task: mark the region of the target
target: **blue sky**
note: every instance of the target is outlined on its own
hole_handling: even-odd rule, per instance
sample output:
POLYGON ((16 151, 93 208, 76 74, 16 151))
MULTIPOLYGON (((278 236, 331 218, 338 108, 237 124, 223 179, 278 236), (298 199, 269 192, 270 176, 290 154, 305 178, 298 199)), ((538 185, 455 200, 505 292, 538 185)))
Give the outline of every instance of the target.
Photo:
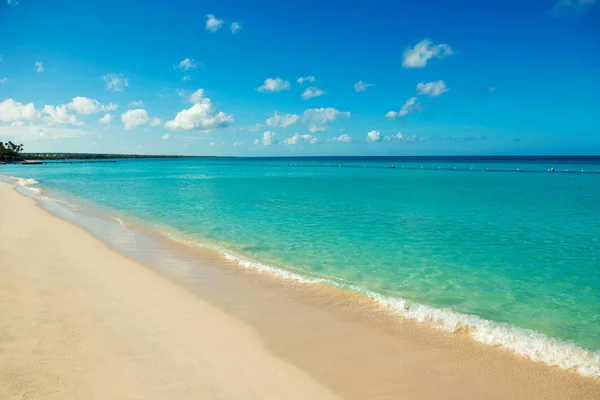
POLYGON ((263 156, 276 155, 600 154, 600 8, 595 0, 501 1, 415 1, 364 2, 304 1, 300 2, 223 0, 151 2, 138 0, 90 2, 73 1, 0 0, 0 140, 10 139, 23 143, 27 151, 263 156))

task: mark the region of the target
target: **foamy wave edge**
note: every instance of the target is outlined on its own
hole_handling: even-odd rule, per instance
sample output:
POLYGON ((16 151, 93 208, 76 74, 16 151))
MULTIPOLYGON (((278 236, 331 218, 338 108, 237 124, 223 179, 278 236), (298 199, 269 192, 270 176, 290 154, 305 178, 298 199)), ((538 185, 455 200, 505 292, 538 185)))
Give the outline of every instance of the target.
MULTIPOLYGON (((294 272, 253 261, 213 245, 182 239, 177 235, 161 229, 162 233, 172 240, 210 249, 219 252, 227 259, 236 263, 242 267, 303 284, 312 285, 326 285, 364 294, 383 308, 404 318, 427 324, 444 331, 453 332, 467 330, 475 340, 487 345, 500 346, 532 360, 575 372, 583 376, 600 379, 600 352, 591 352, 571 343, 548 337, 538 332, 513 326, 509 324, 490 321, 474 315, 463 314, 449 310, 439 309, 411 302, 402 298, 385 296, 356 286, 326 278, 314 278, 306 277, 294 272)), ((38 183, 36 180, 13 177, 7 177, 24 188, 33 189, 38 193, 40 189, 27 187, 38 183)), ((113 220, 125 227, 123 220, 113 220)), ((58 199, 47 197, 53 201, 64 202, 58 199)))
POLYGON ((34 185, 38 184, 38 181, 34 179, 23 178, 19 177, 10 176, 6 176, 7 179, 14 182, 21 187, 29 190, 37 194, 41 192, 41 188, 30 187, 30 185, 34 185))
POLYGON ((595 378, 600 378, 600 352, 591 352, 571 343, 548 337, 538 332, 513 326, 509 324, 490 321, 474 315, 463 314, 449 310, 439 309, 411 302, 405 299, 386 296, 351 285, 341 283, 325 278, 307 278, 296 273, 245 259, 232 253, 216 249, 229 260, 234 261, 243 267, 255 270, 282 278, 289 279, 305 284, 324 284, 360 293, 369 297, 383 308, 405 318, 423 323, 427 323, 441 330, 454 333, 466 329, 476 341, 493 346, 500 346, 532 360, 578 373, 583 376, 595 378))

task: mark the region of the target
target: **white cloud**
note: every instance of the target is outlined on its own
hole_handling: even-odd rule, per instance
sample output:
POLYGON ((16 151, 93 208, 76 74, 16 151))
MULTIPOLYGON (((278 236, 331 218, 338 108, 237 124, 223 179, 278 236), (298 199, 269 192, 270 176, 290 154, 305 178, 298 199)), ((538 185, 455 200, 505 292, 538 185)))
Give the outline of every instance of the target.
POLYGON ((212 32, 216 32, 219 28, 220 29, 223 23, 223 20, 218 20, 220 19, 215 18, 215 16, 211 14, 208 14, 207 17, 206 25, 206 29, 212 32))
POLYGON ((495 87, 490 87, 488 88, 489 92, 493 92, 496 91, 497 88, 495 87))
POLYGON ((283 90, 287 90, 290 89, 290 85, 289 81, 280 79, 282 78, 276 77, 278 78, 268 78, 265 80, 263 85, 256 89, 260 92, 279 92, 283 90))
POLYGON ((190 75, 186 75, 181 79, 184 81, 192 81, 192 77, 190 75))
POLYGON ((429 60, 434 57, 441 58, 454 54, 454 52, 448 44, 442 44, 434 45, 430 40, 426 39, 417 44, 412 48, 406 49, 403 54, 403 59, 402 66, 406 68, 424 68, 429 60))
POLYGON ((233 34, 236 34, 242 28, 240 24, 237 22, 232 22, 230 26, 232 35, 233 34))
POLYGON ((436 97, 448 91, 449 89, 443 80, 435 81, 425 83, 423 82, 418 83, 416 87, 418 94, 422 95, 426 95, 430 97, 436 97))
POLYGON ((44 71, 44 67, 42 62, 40 61, 36 61, 35 64, 36 72, 42 72, 44 71))
POLYGON ((215 147, 216 146, 216 142, 210 142, 210 146, 213 147, 215 147))
POLYGON ((21 120, 10 125, 4 126, 0 126, 0 137, 6 137, 7 139, 21 141, 40 139, 50 139, 69 138, 80 137, 91 134, 92 132, 77 128, 57 126, 53 126, 31 123, 25 124, 21 120))
POLYGON ((369 86, 370 87, 375 85, 373 84, 364 83, 363 81, 359 81, 353 85, 356 92, 363 92, 367 90, 369 86))
POLYGON ((190 102, 194 103, 189 109, 185 109, 179 112, 173 120, 166 122, 165 127, 174 130, 197 130, 206 132, 229 126, 233 123, 233 114, 226 114, 221 111, 217 111, 209 98, 203 97, 203 89, 199 89, 189 97, 190 102))
POLYGON ((381 135, 379 131, 374 130, 367 132, 367 137, 366 139, 367 141, 372 143, 377 142, 381 140, 381 135))
POLYGON ((316 124, 323 124, 334 121, 342 117, 350 117, 350 112, 342 112, 336 109, 330 107, 328 108, 318 108, 308 109, 304 111, 303 118, 305 122, 316 124))
POLYGON ((104 116, 99 119, 99 123, 106 125, 110 124, 110 123, 112 120, 113 116, 109 114, 105 114, 104 116))
POLYGON ((288 128, 286 127, 296 124, 300 120, 300 116, 295 114, 280 114, 277 112, 275 112, 274 115, 266 120, 266 125, 270 127, 275 127, 288 128))
POLYGON ((416 135, 408 136, 403 135, 400 131, 395 135, 389 135, 384 137, 385 142, 386 141, 398 141, 406 143, 415 142, 421 141, 416 135))
POLYGON ((323 90, 319 89, 315 87, 309 87, 303 92, 301 96, 305 100, 312 98, 321 96, 326 94, 327 93, 323 90))
POLYGON ((10 98, 0 102, 0 121, 5 122, 19 121, 28 120, 35 120, 40 118, 40 114, 38 110, 37 112, 33 103, 23 104, 18 102, 10 98))
POLYGON ((254 140, 254 144, 261 144, 261 143, 265 146, 270 146, 276 143, 277 143, 275 138, 276 134, 276 133, 271 131, 267 131, 263 133, 263 135, 262 140, 258 139, 254 140))
POLYGON ((135 128, 145 124, 148 122, 149 116, 145 109, 135 109, 133 110, 129 110, 122 114, 121 115, 121 119, 124 125, 124 130, 131 130, 135 128))
POLYGON ((419 109, 420 108, 420 104, 416 103, 417 99, 418 98, 413 96, 407 100, 401 108, 399 112, 391 111, 388 112, 385 116, 389 118, 403 117, 410 113, 415 111, 419 109))
POLYGON ((140 101, 133 101, 129 103, 127 107, 130 108, 139 108, 144 106, 143 101, 139 100, 140 101))
POLYGON ((316 125, 311 125, 308 127, 308 131, 311 133, 316 133, 323 132, 327 131, 327 126, 323 125, 320 126, 316 125))
POLYGON ((331 142, 341 142, 348 143, 353 141, 353 138, 346 134, 343 134, 337 137, 334 137, 329 140, 331 142))
POLYGON ((114 91, 122 91, 126 87, 128 87, 128 79, 122 74, 110 73, 103 76, 102 79, 106 82, 106 86, 107 90, 114 91))
POLYGON ((299 77, 297 80, 297 84, 298 82, 301 86, 304 82, 309 82, 313 83, 317 80, 316 79, 313 75, 305 77, 299 77))
POLYGON ((295 133, 294 135, 284 140, 283 143, 289 145, 294 145, 302 143, 311 144, 315 144, 319 143, 319 139, 312 135, 308 134, 303 134, 295 133))
POLYGON ((201 88, 197 90, 188 97, 188 101, 193 104, 199 103, 204 97, 204 90, 201 88))
POLYGON ((157 118, 153 118, 150 122, 149 125, 153 127, 159 126, 161 123, 162 122, 161 119, 157 118))
POLYGON ((250 127, 246 128, 247 131, 252 132, 257 132, 263 128, 265 127, 265 125, 258 123, 250 127))
POLYGON ((106 106, 102 105, 99 101, 85 97, 78 96, 73 98, 71 102, 66 105, 71 110, 72 110, 79 114, 88 115, 96 113, 102 111, 114 111, 118 106, 111 103, 106 106))
POLYGON ((175 67, 182 70, 189 71, 187 70, 192 70, 197 68, 199 64, 196 60, 189 58, 187 58, 183 60, 175 67))
POLYGON ((167 133, 168 134, 164 134, 162 137, 162 140, 167 140, 171 138, 171 135, 167 133))
POLYGON ((9 79, 8 81, 8 78, 4 77, 6 78, 1 78, 0 80, 0 84, 3 84, 8 83, 9 79))
POLYGON ((45 119, 48 124, 53 125, 57 124, 83 126, 83 122, 79 121, 75 115, 68 114, 67 105, 54 106, 50 105, 45 105, 42 112, 48 116, 45 119))
POLYGON ((7 4, 10 5, 18 5, 19 3, 19 1, 17 0, 7 0, 7 4))
POLYGON ((244 144, 244 142, 240 141, 235 141, 234 143, 233 141, 233 146, 243 146, 244 144))

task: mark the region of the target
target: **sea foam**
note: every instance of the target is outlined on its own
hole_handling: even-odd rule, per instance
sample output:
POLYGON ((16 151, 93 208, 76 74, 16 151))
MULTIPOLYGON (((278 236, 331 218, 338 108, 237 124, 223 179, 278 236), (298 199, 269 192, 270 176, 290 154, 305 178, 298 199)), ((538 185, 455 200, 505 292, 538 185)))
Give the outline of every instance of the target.
MULTIPOLYGON (((422 323, 426 323, 438 329, 449 332, 468 331, 473 339, 487 345, 502 347, 534 361, 576 372, 580 375, 600 379, 600 352, 595 352, 584 349, 575 344, 546 336, 539 332, 485 319, 475 315, 464 314, 447 309, 441 309, 411 302, 403 298, 387 296, 331 278, 308 277, 292 271, 251 260, 216 245, 185 239, 167 227, 154 227, 172 240, 192 245, 211 249, 220 253, 227 259, 243 267, 302 284, 315 285, 327 285, 362 294, 370 298, 383 308, 399 316, 422 323)), ((39 188, 29 187, 38 183, 36 180, 13 177, 8 177, 19 185, 39 193, 39 188)), ((125 227, 125 221, 113 217, 113 221, 125 227)), ((48 198, 57 201, 61 200, 48 198)))
POLYGON ((468 331, 474 340, 487 345, 502 347, 534 361, 576 372, 581 375, 598 379, 600 375, 600 352, 593 352, 582 348, 574 344, 546 336, 542 333, 484 319, 475 315, 462 314, 451 310, 435 308, 412 302, 402 298, 385 296, 356 286, 325 278, 314 278, 306 277, 294 272, 252 261, 227 251, 215 249, 223 254, 227 260, 234 261, 241 266, 281 278, 290 279, 299 283, 312 285, 316 284, 332 286, 363 294, 370 298, 383 308, 390 311, 399 316, 422 323, 426 323, 438 329, 449 332, 468 331))

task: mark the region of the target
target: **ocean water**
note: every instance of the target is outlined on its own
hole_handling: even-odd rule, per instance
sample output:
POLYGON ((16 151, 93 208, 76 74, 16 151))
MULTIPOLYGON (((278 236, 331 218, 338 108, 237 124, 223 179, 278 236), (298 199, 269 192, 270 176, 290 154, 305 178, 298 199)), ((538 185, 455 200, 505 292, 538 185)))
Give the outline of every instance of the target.
POLYGON ((96 212, 131 225, 153 229, 175 239, 215 248, 241 265, 303 282, 332 285, 363 293, 401 316, 427 322, 449 331, 468 330, 476 340, 512 350, 532 359, 600 378, 600 157, 531 158, 245 158, 125 160, 107 164, 52 164, 37 166, 0 166, 0 175, 15 179, 34 194, 61 200, 80 212, 96 212))

